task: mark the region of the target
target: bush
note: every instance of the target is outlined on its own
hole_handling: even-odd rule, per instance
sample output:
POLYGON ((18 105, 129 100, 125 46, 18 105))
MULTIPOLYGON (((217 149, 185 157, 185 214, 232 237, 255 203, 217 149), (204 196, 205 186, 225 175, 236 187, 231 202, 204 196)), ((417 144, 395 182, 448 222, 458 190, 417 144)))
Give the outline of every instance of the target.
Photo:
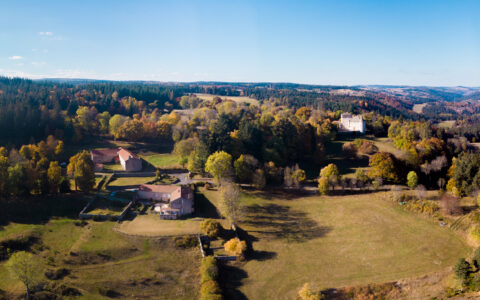
POLYGON ((467 280, 469 276, 469 275, 472 271, 471 265, 463 258, 460 258, 456 265, 454 267, 454 271, 457 278, 463 281, 464 284, 467 280))
POLYGON ((218 268, 217 263, 214 257, 212 256, 208 256, 204 258, 203 258, 201 263, 200 270, 201 282, 203 283, 210 280, 217 281, 219 272, 218 268))
POLYGON ((199 298, 203 300, 222 300, 221 290, 217 281, 219 274, 219 272, 216 259, 212 256, 208 256, 203 258, 201 263, 200 270, 201 281, 200 296, 199 298))
POLYGON ((202 284, 200 291, 201 294, 220 294, 221 292, 219 285, 216 281, 210 280, 211 281, 207 281, 202 284))
POLYGON ((223 229, 220 223, 211 219, 205 219, 200 225, 200 229, 202 233, 210 237, 211 238, 215 238, 219 236, 222 233, 223 229))
POLYGON ((475 250, 474 255, 472 261, 473 265, 478 269, 480 266, 480 247, 475 250))
POLYGON ((246 242, 245 241, 241 241, 237 238, 233 238, 224 244, 225 251, 230 255, 236 256, 240 256, 244 253, 247 248, 246 242))
POLYGON ((187 248, 192 248, 197 246, 198 244, 198 239, 194 236, 190 236, 186 235, 188 236, 176 237, 174 237, 174 241, 177 247, 186 249, 187 248))
POLYGON ((45 273, 45 277, 46 277, 51 280, 57 280, 62 279, 66 276, 70 274, 70 272, 68 269, 64 268, 58 268, 60 269, 51 270, 47 270, 45 273))

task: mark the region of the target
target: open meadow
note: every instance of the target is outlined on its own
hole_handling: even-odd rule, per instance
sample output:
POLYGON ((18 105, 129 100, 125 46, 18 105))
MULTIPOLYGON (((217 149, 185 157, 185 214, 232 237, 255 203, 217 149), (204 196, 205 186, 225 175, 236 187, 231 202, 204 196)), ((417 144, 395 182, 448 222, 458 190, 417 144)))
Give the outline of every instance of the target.
MULTIPOLYGON (((472 250, 461 237, 451 230, 420 216, 402 210, 383 198, 384 192, 379 193, 348 196, 311 196, 299 198, 281 194, 264 194, 248 193, 243 195, 242 200, 247 206, 247 214, 240 226, 243 230, 247 231, 253 247, 252 259, 237 266, 237 274, 232 276, 237 282, 233 286, 238 286, 231 294, 240 293, 251 299, 291 298, 306 281, 321 288, 334 288, 375 282, 379 283, 424 275, 432 272, 444 270, 454 265, 458 258, 469 254, 472 250)), ((206 196, 215 203, 219 193, 213 191, 205 191, 206 196)))
POLYGON ((260 103, 256 99, 244 96, 224 96, 208 94, 197 93, 196 96, 201 99, 209 101, 213 100, 215 97, 219 97, 222 99, 228 99, 233 101, 243 103, 241 102, 248 103, 257 105, 260 103))
MULTIPOLYGON (((9 218, 2 218, 6 221, 0 228, 0 246, 13 245, 22 249, 30 249, 48 271, 62 271, 55 279, 42 279, 56 295, 62 295, 62 299, 109 299, 113 298, 130 299, 134 298, 149 299, 194 299, 198 297, 199 282, 198 273, 200 258, 199 248, 185 249, 177 248, 172 238, 154 239, 129 237, 113 231, 116 222, 79 221, 74 217, 85 203, 82 199, 65 198, 39 202, 32 206, 44 206, 49 209, 37 210, 37 217, 26 223, 23 218, 14 216, 22 210, 18 207, 9 209, 9 218), (17 241, 17 245, 10 242, 17 241)), ((23 285, 10 277, 5 267, 5 261, 0 260, 0 295, 5 294, 8 299, 17 297, 25 292, 23 285)), ((52 299, 52 294, 42 291, 44 299, 52 299)), ((25 218, 31 212, 27 211, 25 218)))

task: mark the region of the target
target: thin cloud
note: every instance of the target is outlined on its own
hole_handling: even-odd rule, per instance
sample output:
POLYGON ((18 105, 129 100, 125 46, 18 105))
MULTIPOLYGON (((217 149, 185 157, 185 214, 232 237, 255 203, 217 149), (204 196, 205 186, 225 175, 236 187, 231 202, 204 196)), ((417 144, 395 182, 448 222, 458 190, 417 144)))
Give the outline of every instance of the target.
POLYGON ((32 62, 31 64, 34 66, 42 66, 46 65, 46 62, 42 61, 40 62, 32 62))
POLYGON ((44 36, 52 36, 53 34, 53 32, 45 31, 47 32, 39 32, 39 35, 44 36))
POLYGON ((15 55, 7 58, 10 60, 22 60, 23 58, 24 57, 20 56, 15 55))

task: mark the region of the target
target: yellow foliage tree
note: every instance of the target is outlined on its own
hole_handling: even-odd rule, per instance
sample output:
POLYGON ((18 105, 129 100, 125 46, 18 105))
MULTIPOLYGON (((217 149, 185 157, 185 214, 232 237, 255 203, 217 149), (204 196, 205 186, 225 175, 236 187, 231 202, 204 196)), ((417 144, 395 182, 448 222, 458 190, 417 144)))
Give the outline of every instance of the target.
POLYGON ((241 241, 237 238, 232 238, 224 244, 224 248, 227 253, 234 256, 238 256, 242 255, 247 248, 247 246, 245 241, 241 241))

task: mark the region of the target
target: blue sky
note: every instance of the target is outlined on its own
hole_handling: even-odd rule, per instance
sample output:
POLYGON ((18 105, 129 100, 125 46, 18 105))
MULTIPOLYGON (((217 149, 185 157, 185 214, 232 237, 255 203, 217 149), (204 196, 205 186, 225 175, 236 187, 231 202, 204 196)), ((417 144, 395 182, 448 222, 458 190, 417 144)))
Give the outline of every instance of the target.
POLYGON ((343 1, 215 1, 84 1, 16 1, 0 2, 0 74, 36 78, 51 77, 126 80, 190 81, 202 80, 291 82, 321 84, 406 84, 411 85, 480 86, 480 1, 444 0, 430 1, 375 1, 371 0, 343 1))

